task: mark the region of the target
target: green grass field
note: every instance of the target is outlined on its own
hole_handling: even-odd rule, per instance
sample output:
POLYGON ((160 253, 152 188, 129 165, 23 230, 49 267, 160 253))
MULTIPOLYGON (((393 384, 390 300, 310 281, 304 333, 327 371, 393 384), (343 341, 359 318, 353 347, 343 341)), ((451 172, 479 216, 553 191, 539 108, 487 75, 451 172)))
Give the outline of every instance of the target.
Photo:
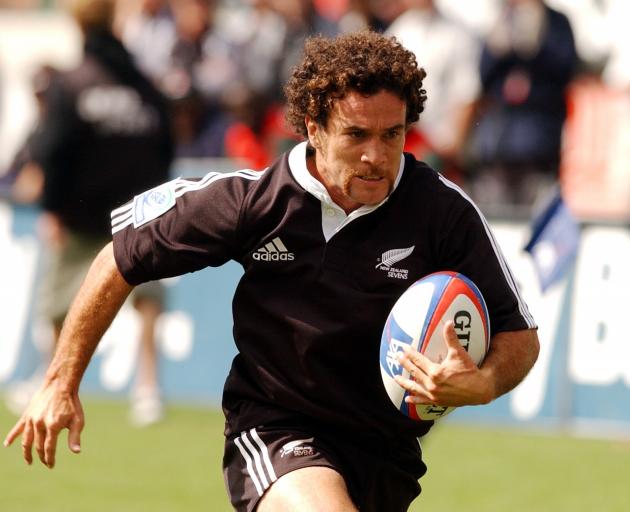
MULTIPOLYGON (((0 451, 0 510, 23 512, 123 512, 230 511, 221 475, 222 435, 222 416, 218 411, 189 407, 169 407, 167 421, 146 429, 136 429, 128 425, 126 403, 89 400, 84 403, 87 421, 82 440, 83 450, 80 455, 70 454, 66 447, 66 436, 61 437, 57 466, 52 472, 36 461, 31 468, 22 462, 19 444, 0 451)), ((434 429, 423 443, 429 473, 422 479, 423 493, 410 510, 414 512, 442 511, 491 512, 547 511, 552 512, 625 512, 630 510, 630 491, 628 485, 630 466, 630 443, 587 440, 450 424, 446 423, 434 429)), ((0 404, 0 427, 3 439, 15 420, 0 404)))

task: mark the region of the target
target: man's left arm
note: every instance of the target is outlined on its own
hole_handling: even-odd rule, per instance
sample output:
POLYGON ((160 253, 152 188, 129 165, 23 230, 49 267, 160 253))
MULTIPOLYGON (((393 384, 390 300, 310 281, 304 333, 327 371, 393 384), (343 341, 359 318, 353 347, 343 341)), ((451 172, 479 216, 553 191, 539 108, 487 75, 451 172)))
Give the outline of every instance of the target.
POLYGON ((406 402, 417 404, 433 404, 443 406, 457 406, 486 404, 511 390, 521 382, 533 366, 538 356, 539 342, 535 329, 529 329, 501 332, 492 337, 491 348, 479 369, 458 341, 452 322, 448 322, 444 329, 444 337, 447 347, 447 355, 441 363, 434 363, 422 354, 409 347, 400 356, 401 365, 410 372, 410 378, 396 377, 397 382, 410 393, 406 402))
POLYGON ((539 341, 535 328, 522 330, 501 332, 492 337, 490 349, 481 367, 481 372, 486 378, 488 382, 493 384, 493 392, 491 398, 493 400, 514 389, 526 376, 536 361, 539 353, 539 341))

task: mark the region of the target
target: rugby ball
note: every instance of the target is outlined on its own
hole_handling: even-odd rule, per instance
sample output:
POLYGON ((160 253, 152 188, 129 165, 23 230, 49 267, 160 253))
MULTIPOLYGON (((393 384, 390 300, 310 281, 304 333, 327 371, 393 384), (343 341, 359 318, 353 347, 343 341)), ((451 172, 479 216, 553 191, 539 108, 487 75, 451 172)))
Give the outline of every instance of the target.
POLYGON ((447 351, 443 335, 443 327, 447 321, 452 320, 459 340, 474 362, 479 366, 482 362, 489 348, 490 338, 490 329, 487 307, 480 291, 472 281, 460 273, 444 271, 431 274, 415 282, 402 294, 393 307, 384 326, 380 348, 380 367, 382 379, 388 395, 394 405, 404 414, 413 420, 438 420, 453 411, 455 407, 407 404, 404 399, 409 393, 394 380, 397 374, 409 379, 409 372, 397 361, 397 353, 402 352, 405 344, 409 345, 435 362, 441 362, 446 355, 447 351))

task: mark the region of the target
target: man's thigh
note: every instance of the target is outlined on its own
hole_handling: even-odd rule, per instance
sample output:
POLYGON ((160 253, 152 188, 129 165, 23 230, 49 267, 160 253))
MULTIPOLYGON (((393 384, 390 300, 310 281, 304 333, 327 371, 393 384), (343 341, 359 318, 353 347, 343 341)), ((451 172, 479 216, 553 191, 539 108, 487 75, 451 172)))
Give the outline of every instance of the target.
MULTIPOLYGON (((306 468, 324 468, 337 475, 342 474, 339 463, 325 441, 301 430, 252 428, 226 440, 223 465, 225 483, 233 506, 239 512, 253 512, 261 499, 271 487, 278 483, 278 494, 292 481, 300 479, 297 471, 306 468), (289 475, 296 472, 298 477, 289 475)), ((344 482, 342 487, 337 480, 343 481, 343 477, 333 478, 327 472, 323 478, 327 485, 334 480, 337 489, 347 487, 344 482)))
POLYGON ((343 477, 336 471, 327 467, 313 466, 295 470, 280 477, 265 493, 258 503, 257 512, 358 512, 350 497, 343 477))

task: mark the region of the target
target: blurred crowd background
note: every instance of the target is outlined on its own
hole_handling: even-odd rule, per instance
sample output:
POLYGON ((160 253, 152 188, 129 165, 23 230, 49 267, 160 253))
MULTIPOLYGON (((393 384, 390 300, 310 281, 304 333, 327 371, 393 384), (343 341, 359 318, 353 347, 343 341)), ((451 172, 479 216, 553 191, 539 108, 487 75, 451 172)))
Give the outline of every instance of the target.
MULTIPOLYGON (((166 99, 173 138, 173 157, 177 159, 228 158, 238 167, 263 168, 297 140, 284 124, 282 87, 300 55, 304 39, 313 34, 331 35, 368 28, 393 35, 416 54, 419 65, 426 69, 427 109, 409 135, 406 148, 459 184, 490 214, 527 215, 543 193, 561 182, 578 215, 624 218, 630 208, 630 175, 627 128, 630 75, 629 38, 625 36, 625 25, 630 19, 629 1, 621 0, 345 0, 117 0, 114 31, 138 67, 166 99)), ((29 147, 29 138, 38 128, 36 118, 22 142, 5 150, 0 173, 3 194, 19 202, 34 202, 40 197, 43 178, 29 147)), ((47 92, 63 69, 43 58, 29 69, 34 103, 40 116, 45 112, 47 92)), ((73 0, 0 0, 0 17, 62 12, 73 0)), ((1 133, 13 133, 10 104, 0 108, 1 133)), ((0 98, 7 73, 0 34, 0 98)))

